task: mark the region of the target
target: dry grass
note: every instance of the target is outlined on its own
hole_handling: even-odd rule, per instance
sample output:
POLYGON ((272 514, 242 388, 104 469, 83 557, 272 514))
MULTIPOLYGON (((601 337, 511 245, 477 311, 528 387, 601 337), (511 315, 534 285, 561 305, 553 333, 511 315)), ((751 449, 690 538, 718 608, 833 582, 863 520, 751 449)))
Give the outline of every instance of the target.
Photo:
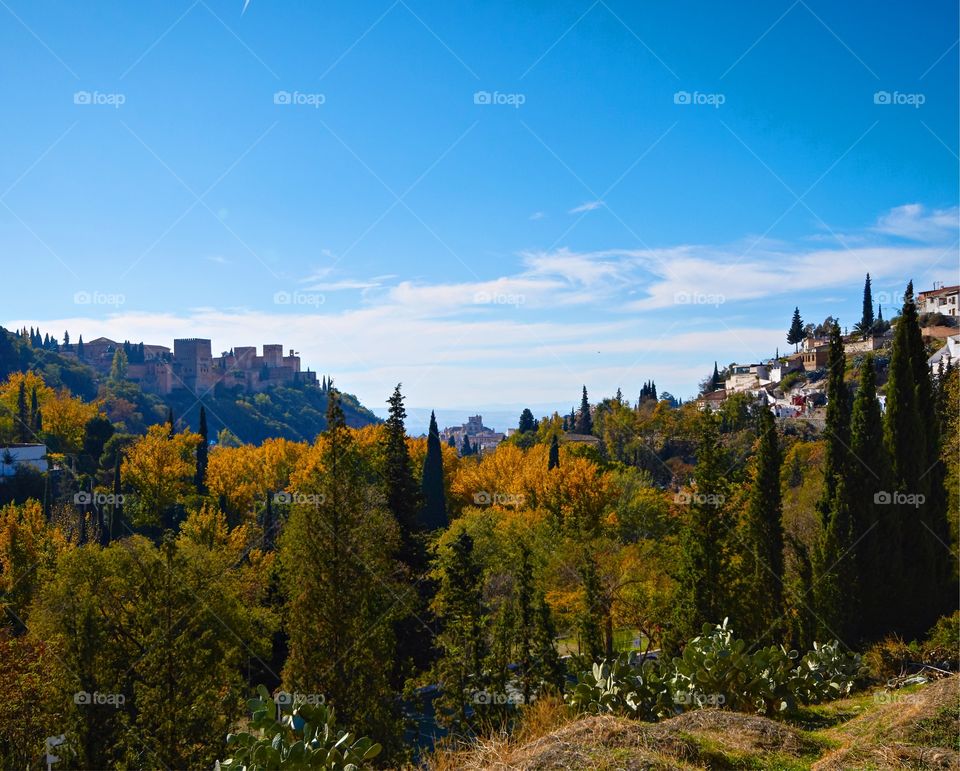
POLYGON ((889 701, 824 733, 840 742, 842 746, 812 766, 815 771, 838 771, 857 768, 868 769, 960 769, 960 753, 957 748, 960 737, 960 678, 953 676, 911 692, 892 692, 889 701))
POLYGON ((820 771, 891 769, 960 769, 960 719, 960 678, 952 677, 914 690, 879 699, 866 694, 825 706, 828 711, 846 721, 826 730, 811 732, 761 717, 721 710, 695 710, 653 725, 611 716, 574 716, 559 699, 546 699, 530 708, 514 736, 499 735, 457 748, 447 748, 432 755, 428 768, 434 771, 478 771, 482 769, 538 771, 557 769, 657 770, 662 769, 813 769, 820 771), (860 710, 859 716, 846 719, 860 710))

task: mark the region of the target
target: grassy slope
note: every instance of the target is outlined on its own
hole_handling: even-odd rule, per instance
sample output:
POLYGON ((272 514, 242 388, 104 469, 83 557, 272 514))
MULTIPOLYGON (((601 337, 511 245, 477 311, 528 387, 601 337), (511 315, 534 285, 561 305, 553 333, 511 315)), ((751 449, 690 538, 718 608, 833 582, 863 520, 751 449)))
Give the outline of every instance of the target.
POLYGON ((806 710, 786 723, 755 716, 716 710, 693 711, 654 725, 610 716, 589 716, 571 719, 557 703, 533 706, 532 726, 511 740, 493 739, 461 752, 435 755, 432 765, 434 771, 453 769, 719 769, 811 769, 815 771, 837 771, 849 769, 960 769, 960 722, 958 708, 960 678, 954 677, 931 684, 889 693, 874 690, 806 710))

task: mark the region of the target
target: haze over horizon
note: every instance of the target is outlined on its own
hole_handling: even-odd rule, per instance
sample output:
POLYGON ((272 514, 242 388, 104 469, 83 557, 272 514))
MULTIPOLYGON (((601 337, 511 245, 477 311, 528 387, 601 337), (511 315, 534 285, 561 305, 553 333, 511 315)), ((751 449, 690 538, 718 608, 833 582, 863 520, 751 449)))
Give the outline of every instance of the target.
POLYGON ((633 401, 646 380, 686 400, 715 362, 754 361, 788 349, 785 336, 795 304, 807 323, 832 315, 851 328, 859 316, 863 275, 869 272, 885 318, 894 315, 908 279, 919 289, 958 281, 958 61, 956 5, 940 1, 922 10, 892 3, 745 2, 734 15, 725 8, 640 7, 605 0, 516 6, 501 1, 468 6, 401 0, 335 6, 213 0, 92 7, 41 0, 0 3, 5 102, 31 121, 7 121, 0 130, 0 243, 6 255, 3 326, 168 345, 177 337, 211 337, 214 351, 278 342, 378 412, 398 381, 412 409, 480 411, 500 405, 573 405, 585 383, 594 401, 621 390, 633 401))

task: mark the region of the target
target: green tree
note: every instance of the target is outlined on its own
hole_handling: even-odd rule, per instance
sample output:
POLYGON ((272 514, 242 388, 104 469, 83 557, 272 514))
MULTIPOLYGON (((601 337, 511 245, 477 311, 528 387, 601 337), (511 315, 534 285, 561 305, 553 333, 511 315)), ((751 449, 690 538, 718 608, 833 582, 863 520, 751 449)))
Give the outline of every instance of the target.
POLYGON ((803 341, 805 335, 803 322, 798 307, 795 307, 790 327, 787 334, 787 342, 794 345, 797 352, 799 343, 803 341))
POLYGON ((280 538, 281 581, 285 597, 289 653, 282 674, 287 691, 321 695, 339 711, 346 723, 392 744, 397 738, 389 666, 396 652, 392 623, 397 617, 394 555, 399 545, 399 528, 376 485, 371 483, 372 473, 345 422, 337 391, 331 388, 327 411, 327 429, 318 440, 313 462, 308 462, 290 481, 299 494, 312 497, 294 504, 280 538))
POLYGON ((28 410, 25 381, 21 380, 18 387, 17 406, 16 428, 17 440, 21 443, 27 443, 31 441, 31 423, 28 410))
POLYGON ((593 426, 586 386, 583 387, 580 409, 577 414, 574 431, 581 434, 592 434, 593 426))
POLYGON ((719 438, 718 419, 710 412, 699 415, 696 428, 697 450, 693 492, 678 494, 677 500, 685 509, 680 538, 680 555, 676 579, 678 584, 673 623, 675 633, 683 639, 698 633, 704 623, 721 621, 728 613, 728 589, 730 585, 729 546, 730 517, 728 503, 727 463, 719 438))
POLYGON ((206 480, 208 461, 209 442, 208 437, 208 429, 205 408, 201 404, 199 416, 199 434, 200 440, 197 446, 196 455, 196 472, 194 481, 196 490, 199 495, 205 495, 207 491, 206 480))
POLYGON ((483 576, 482 567, 475 553, 473 538, 461 528, 449 544, 438 551, 436 563, 436 577, 439 589, 432 605, 442 627, 436 642, 441 654, 433 669, 433 675, 441 685, 438 719, 462 731, 469 725, 469 716, 476 701, 475 694, 486 687, 484 665, 489 653, 487 634, 488 612, 483 595, 483 576))
POLYGON ((521 413, 518 426, 518 432, 520 433, 531 432, 537 430, 537 423, 532 412, 529 408, 525 408, 521 413))
POLYGON ((824 469, 824 489, 817 506, 821 527, 813 557, 814 602, 818 619, 820 636, 839 637, 850 646, 856 642, 861 632, 860 608, 857 601, 858 593, 857 561, 853 549, 854 542, 849 493, 846 482, 850 462, 850 405, 844 375, 846 362, 839 324, 833 321, 830 331, 827 390, 827 406, 824 433, 826 443, 824 469))
POLYGON ((559 446, 558 436, 555 433, 552 437, 549 450, 548 463, 548 470, 552 470, 560 467, 559 446))
POLYGON ((863 291, 862 314, 859 326, 859 331, 865 336, 869 335, 873 329, 874 321, 873 304, 870 274, 867 272, 863 291))
POLYGON ((748 639, 771 641, 779 640, 784 607, 783 597, 784 575, 784 544, 780 479, 782 455, 771 410, 763 408, 759 413, 758 437, 751 470, 751 482, 741 529, 741 575, 742 587, 737 597, 742 609, 737 625, 748 639))
POLYGON ((128 366, 128 358, 126 353, 122 347, 118 347, 114 354, 109 375, 109 380, 113 383, 121 383, 126 379, 128 366))
POLYGON ((894 507, 880 504, 890 487, 889 464, 883 438, 883 426, 880 406, 876 393, 876 379, 874 357, 869 353, 860 364, 859 385, 852 408, 850 459, 847 475, 850 495, 851 523, 859 578, 860 604, 863 614, 863 634, 868 639, 877 639, 889 630, 890 607, 899 607, 903 600, 896 600, 902 590, 903 569, 899 547, 901 540, 898 521, 894 507))
POLYGON ((437 423, 433 411, 431 417, 427 440, 427 450, 422 470, 421 493, 423 504, 420 516, 421 523, 426 530, 430 532, 446 527, 448 520, 444 483, 443 462, 442 451, 437 423))
POLYGON ((939 423, 913 293, 913 285, 910 281, 905 292, 903 309, 897 320, 888 375, 884 436, 891 466, 892 487, 890 504, 897 511, 902 547, 901 553, 905 580, 900 618, 903 626, 899 631, 906 637, 917 636, 930 627, 947 603, 951 556, 945 544, 949 543, 944 465, 940 456, 939 423))
POLYGON ((389 415, 385 423, 384 456, 387 506, 397 521, 401 538, 400 559, 418 574, 425 566, 425 555, 415 535, 422 528, 417 516, 421 501, 414 477, 406 439, 404 398, 401 393, 401 384, 397 384, 392 395, 387 401, 389 405, 389 415))

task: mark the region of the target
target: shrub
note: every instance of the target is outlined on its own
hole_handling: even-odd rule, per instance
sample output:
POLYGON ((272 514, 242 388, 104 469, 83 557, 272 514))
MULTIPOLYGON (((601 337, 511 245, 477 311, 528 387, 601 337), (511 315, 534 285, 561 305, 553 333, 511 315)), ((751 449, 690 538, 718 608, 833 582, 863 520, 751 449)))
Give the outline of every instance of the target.
POLYGON ((689 709, 707 706, 725 707, 740 711, 771 713, 794 710, 798 703, 813 703, 849 694, 861 670, 860 656, 841 652, 839 643, 818 644, 801 659, 797 652, 774 646, 749 651, 746 641, 736 638, 725 620, 721 625, 704 625, 701 635, 687 642, 681 657, 655 663, 648 660, 636 668, 623 658, 595 663, 591 671, 582 674, 577 684, 567 696, 567 702, 578 709, 596 714, 612 712, 652 720, 689 709))

